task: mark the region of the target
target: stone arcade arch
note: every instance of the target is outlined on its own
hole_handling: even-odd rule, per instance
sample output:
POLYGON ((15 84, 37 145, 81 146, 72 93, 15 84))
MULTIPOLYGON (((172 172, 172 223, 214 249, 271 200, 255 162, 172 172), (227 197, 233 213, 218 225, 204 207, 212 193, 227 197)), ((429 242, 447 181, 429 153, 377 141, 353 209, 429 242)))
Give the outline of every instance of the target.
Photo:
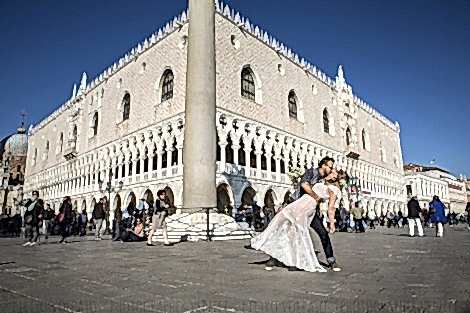
POLYGON ((256 193, 252 186, 248 186, 242 191, 241 202, 240 207, 247 206, 251 206, 252 205, 255 199, 256 193))
POLYGON ((83 199, 81 207, 81 211, 85 210, 85 213, 87 208, 86 204, 86 200, 84 199, 83 199))
POLYGON ((282 204, 283 205, 289 204, 291 201, 291 192, 289 191, 287 191, 284 196, 284 198, 282 204))
POLYGON ((274 209, 275 208, 276 198, 275 192, 271 189, 270 189, 266 191, 264 199, 264 205, 265 207, 274 209))
POLYGON ((137 200, 134 192, 131 191, 128 195, 125 202, 126 208, 130 206, 133 208, 136 208, 137 200))
POLYGON ((217 212, 219 213, 231 215, 233 214, 233 205, 234 207, 233 199, 233 195, 231 198, 230 193, 230 189, 229 185, 225 183, 222 183, 218 185, 217 190, 217 212))
POLYGON ((141 198, 145 199, 145 200, 149 205, 153 206, 155 202, 155 199, 153 193, 150 189, 146 189, 144 193, 143 193, 141 198))

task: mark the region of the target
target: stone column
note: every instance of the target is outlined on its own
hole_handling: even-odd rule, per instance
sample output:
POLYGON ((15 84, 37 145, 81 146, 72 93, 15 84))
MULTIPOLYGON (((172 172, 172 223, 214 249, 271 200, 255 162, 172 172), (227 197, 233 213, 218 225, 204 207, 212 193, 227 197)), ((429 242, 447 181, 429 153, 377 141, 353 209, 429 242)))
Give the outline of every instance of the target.
MULTIPOLYGON (((266 160, 267 164, 266 162, 267 168, 267 176, 270 181, 271 179, 271 170, 272 172, 271 163, 272 153, 270 152, 266 152, 266 160)), ((272 150, 267 150, 270 151, 272 150)))
POLYGON ((250 145, 248 145, 245 143, 244 142, 245 148, 245 175, 246 177, 250 177, 251 175, 251 156, 250 158, 251 150, 251 142, 250 140, 250 145))
POLYGON ((135 183, 135 180, 137 176, 137 175, 141 175, 139 174, 137 174, 137 165, 140 159, 141 158, 134 157, 134 155, 133 154, 133 159, 131 160, 132 164, 132 173, 131 177, 133 177, 135 183))
POLYGON ((141 155, 138 162, 140 163, 140 172, 139 176, 141 177, 142 180, 144 177, 144 171, 145 155, 141 155))
POLYGON ((181 145, 182 146, 177 146, 178 156, 177 165, 178 171, 178 175, 184 174, 183 173, 183 146, 181 145))
POLYGON ((232 142, 232 148, 234 155, 234 163, 235 165, 239 165, 239 161, 238 154, 240 147, 240 146, 233 143, 233 140, 232 142))
POLYGON ((263 152, 264 151, 260 150, 256 149, 255 151, 256 157, 256 177, 261 179, 262 175, 261 160, 263 152))
POLYGON ((167 146, 166 150, 167 156, 167 162, 166 166, 167 170, 167 176, 170 176, 172 172, 172 159, 173 147, 171 146, 167 146))
POLYGON ((156 151, 157 155, 157 178, 161 178, 162 176, 162 156, 164 152, 164 151, 160 149, 156 151))
POLYGON ((226 151, 227 143, 225 142, 219 142, 219 144, 221 151, 221 162, 220 160, 221 168, 221 172, 223 173, 225 172, 226 164, 226 151))
POLYGON ((176 148, 178 153, 177 158, 177 173, 178 175, 182 175, 183 173, 183 154, 184 142, 184 138, 183 134, 181 134, 176 137, 176 148))
POLYGON ((288 174, 290 172, 289 165, 290 158, 289 157, 289 152, 286 152, 284 156, 285 174, 288 174))
POLYGON ((118 163, 117 167, 118 173, 118 181, 121 181, 123 177, 122 176, 122 169, 123 165, 122 163, 118 163))
POLYGON ((185 121, 183 159, 184 166, 183 185, 183 204, 185 208, 216 207, 217 200, 216 189, 216 101, 215 42, 215 5, 213 0, 189 0, 189 26, 187 60, 186 96, 185 111, 185 121))
POLYGON ((280 161, 280 156, 276 155, 275 157, 276 171, 276 181, 279 182, 281 181, 281 168, 280 166, 281 162, 280 164, 281 159, 280 161))
POLYGON ((129 175, 129 169, 130 165, 129 163, 130 161, 128 157, 127 156, 124 160, 123 167, 124 165, 124 171, 125 177, 128 177, 129 175))

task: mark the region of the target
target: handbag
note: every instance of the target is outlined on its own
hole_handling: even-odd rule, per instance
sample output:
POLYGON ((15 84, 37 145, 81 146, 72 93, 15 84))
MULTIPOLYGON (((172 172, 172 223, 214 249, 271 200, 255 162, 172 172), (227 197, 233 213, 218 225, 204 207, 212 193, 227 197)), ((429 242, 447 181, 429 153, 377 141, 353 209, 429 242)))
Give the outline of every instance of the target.
POLYGON ((63 213, 59 213, 59 215, 57 216, 57 220, 60 224, 61 223, 64 221, 65 214, 63 213))

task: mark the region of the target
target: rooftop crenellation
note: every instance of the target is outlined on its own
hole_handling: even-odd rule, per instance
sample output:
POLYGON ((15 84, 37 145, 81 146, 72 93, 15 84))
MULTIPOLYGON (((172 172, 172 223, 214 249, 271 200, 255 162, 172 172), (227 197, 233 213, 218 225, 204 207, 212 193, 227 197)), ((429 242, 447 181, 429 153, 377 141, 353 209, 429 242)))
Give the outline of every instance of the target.
MULTIPOLYGON (((135 60, 140 55, 175 31, 180 29, 188 20, 188 11, 184 10, 159 29, 133 47, 121 57, 92 80, 87 82, 86 73, 83 73, 79 88, 77 89, 75 84, 72 97, 51 114, 30 130, 30 134, 32 134, 46 125, 64 111, 68 109, 71 105, 93 89, 129 63, 135 60)), ((317 66, 310 63, 310 62, 293 51, 283 43, 258 26, 251 23, 249 19, 244 17, 238 12, 230 8, 228 4, 215 0, 216 12, 231 21, 240 28, 254 37, 263 42, 272 49, 320 80, 331 88, 336 88, 335 80, 330 77, 317 66)), ((398 131, 399 127, 397 122, 394 123, 376 110, 358 96, 353 94, 354 102, 361 108, 375 117, 393 130, 398 131)))

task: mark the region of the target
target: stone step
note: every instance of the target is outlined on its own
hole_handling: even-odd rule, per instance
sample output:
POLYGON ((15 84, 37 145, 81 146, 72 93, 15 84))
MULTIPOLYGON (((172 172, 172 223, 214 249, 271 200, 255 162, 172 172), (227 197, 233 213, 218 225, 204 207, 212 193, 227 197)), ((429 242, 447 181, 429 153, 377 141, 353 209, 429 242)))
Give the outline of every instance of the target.
MULTIPOLYGON (((169 231, 168 234, 168 238, 170 242, 179 242, 182 238, 186 237, 188 241, 205 240, 207 239, 207 235, 205 231, 169 231)), ((228 240, 245 239, 249 239, 253 237, 254 231, 237 230, 230 232, 216 231, 210 233, 212 240, 228 240)), ((161 230, 157 230, 152 240, 154 241, 161 242, 163 241, 163 236, 161 230)))
MULTIPOLYGON (((233 235, 215 236, 211 236, 211 240, 215 241, 236 240, 243 240, 250 239, 253 237, 248 234, 244 234, 246 235, 233 235)), ((206 236, 204 235, 189 235, 186 241, 192 241, 207 240, 206 236)), ((181 236, 172 236, 168 235, 168 240, 172 243, 180 242, 181 240, 181 236)), ((157 237, 157 235, 153 237, 152 241, 155 242, 164 242, 163 236, 159 235, 157 237)))

